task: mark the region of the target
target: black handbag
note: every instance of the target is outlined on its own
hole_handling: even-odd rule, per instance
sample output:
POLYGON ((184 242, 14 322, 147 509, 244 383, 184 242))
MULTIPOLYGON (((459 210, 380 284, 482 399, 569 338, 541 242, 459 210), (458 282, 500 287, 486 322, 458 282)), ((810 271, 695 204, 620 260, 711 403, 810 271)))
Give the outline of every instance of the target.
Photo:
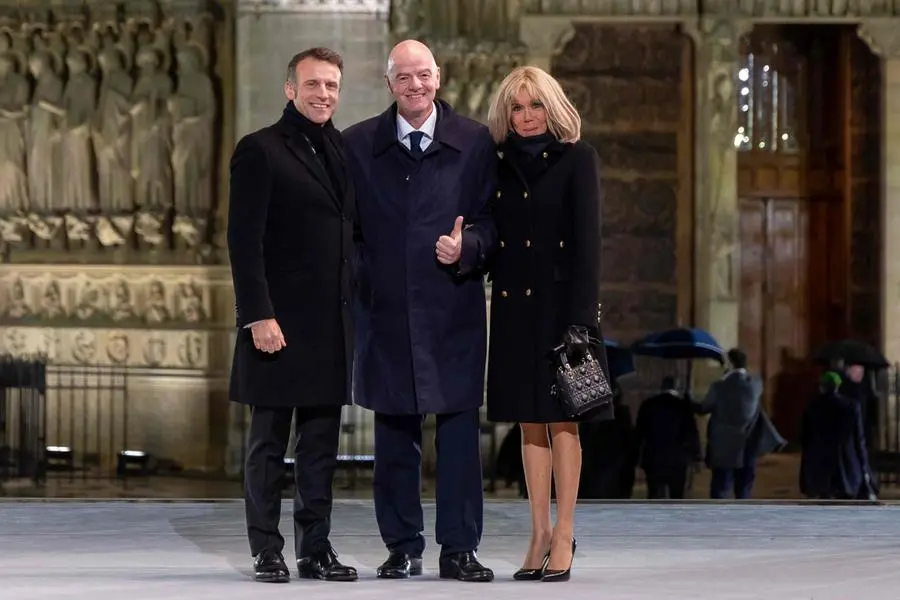
MULTIPOLYGON (((586 343, 580 352, 576 350, 573 354, 580 354, 570 358, 567 343, 554 348, 555 384, 552 391, 560 403, 562 410, 571 418, 577 418, 590 411, 604 407, 612 410, 614 391, 611 385, 605 347, 602 340, 586 335, 586 343)), ((598 332, 601 312, 598 310, 598 332)))

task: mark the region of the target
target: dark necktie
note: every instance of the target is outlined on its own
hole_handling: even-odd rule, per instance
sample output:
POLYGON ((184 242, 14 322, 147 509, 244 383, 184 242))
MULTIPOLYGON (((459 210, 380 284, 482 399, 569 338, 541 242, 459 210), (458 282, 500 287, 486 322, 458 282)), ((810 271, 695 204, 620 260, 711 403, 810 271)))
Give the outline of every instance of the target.
POLYGON ((409 134, 410 146, 410 150, 413 156, 418 157, 422 155, 423 151, 420 145, 423 137, 424 133, 420 131, 414 131, 409 134))

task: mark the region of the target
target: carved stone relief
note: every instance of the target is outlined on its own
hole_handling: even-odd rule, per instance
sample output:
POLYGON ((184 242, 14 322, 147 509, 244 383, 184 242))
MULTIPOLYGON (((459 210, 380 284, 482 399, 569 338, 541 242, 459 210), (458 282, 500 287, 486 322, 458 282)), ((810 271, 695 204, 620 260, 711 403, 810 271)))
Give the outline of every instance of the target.
POLYGON ((900 7, 887 0, 775 0, 710 0, 702 4, 689 0, 534 0, 526 3, 525 14, 577 15, 582 16, 664 16, 668 15, 689 16, 754 17, 782 17, 786 18, 825 17, 837 18, 859 16, 886 16, 897 14, 900 7), (702 6, 702 12, 698 12, 698 6, 702 6))
POLYGON ((215 58, 213 10, 205 0, 136 0, 132 2, 67 3, 45 11, 20 4, 0 19, 0 248, 7 253, 53 250, 62 251, 181 248, 204 259, 210 256, 218 164, 216 134, 219 106, 212 75, 215 58))
POLYGON ((139 367, 191 369, 208 370, 222 367, 211 363, 210 348, 228 344, 227 334, 223 332, 156 330, 121 330, 100 328, 82 329, 60 329, 44 327, 10 327, 0 331, 0 355, 20 357, 29 356, 44 356, 54 365, 70 365, 93 366, 101 365, 139 367))
POLYGON ((141 327, 192 327, 211 324, 212 293, 209 286, 198 280, 185 276, 162 279, 154 275, 139 277, 120 275, 97 277, 81 274, 66 276, 47 274, 37 274, 26 277, 16 273, 0 278, 0 324, 58 323, 71 325, 88 324, 92 326, 141 327))

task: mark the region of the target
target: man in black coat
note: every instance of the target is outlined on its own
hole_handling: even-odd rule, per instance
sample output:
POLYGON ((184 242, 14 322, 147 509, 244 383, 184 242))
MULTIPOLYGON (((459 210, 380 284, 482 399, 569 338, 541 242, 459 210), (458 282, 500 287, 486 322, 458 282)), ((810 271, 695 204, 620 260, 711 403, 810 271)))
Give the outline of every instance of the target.
POLYGON ((645 471, 648 499, 684 499, 688 470, 693 462, 701 461, 701 443, 691 401, 676 390, 676 383, 674 377, 665 377, 659 394, 645 400, 639 408, 636 426, 637 448, 640 454, 640 466, 645 471))
POLYGON ((374 500, 379 528, 390 555, 376 573, 382 578, 404 578, 421 573, 425 541, 420 489, 422 425, 424 415, 437 414, 436 538, 441 547, 440 576, 468 581, 491 581, 494 573, 480 563, 475 553, 482 533, 483 500, 480 446, 479 407, 483 404, 486 351, 486 304, 481 266, 497 235, 486 205, 495 191, 496 149, 485 126, 455 113, 447 103, 434 100, 441 77, 430 50, 419 42, 409 40, 396 45, 389 57, 386 80, 396 102, 387 111, 344 131, 358 199, 361 234, 359 316, 355 373, 355 402, 375 412, 374 500))
POLYGON ((356 569, 341 564, 329 541, 333 477, 337 462, 342 406, 349 403, 352 354, 351 288, 355 203, 352 185, 346 174, 342 140, 330 121, 338 102, 343 63, 339 54, 325 48, 313 48, 297 54, 289 63, 284 92, 289 101, 279 122, 241 138, 232 156, 228 240, 236 302, 237 338, 231 377, 231 398, 252 408, 245 473, 246 518, 256 581, 287 582, 290 576, 282 555, 284 540, 278 530, 284 460, 293 418, 296 435, 294 525, 298 574, 302 578, 348 581, 357 579, 356 569))

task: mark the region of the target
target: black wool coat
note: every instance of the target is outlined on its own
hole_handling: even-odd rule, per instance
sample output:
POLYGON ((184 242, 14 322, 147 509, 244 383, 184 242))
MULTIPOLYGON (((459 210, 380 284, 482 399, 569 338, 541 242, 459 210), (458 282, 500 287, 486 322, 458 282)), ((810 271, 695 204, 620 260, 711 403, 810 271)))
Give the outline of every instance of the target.
POLYGON ((256 406, 281 407, 339 406, 350 403, 350 376, 353 347, 352 297, 354 292, 353 236, 356 210, 353 184, 347 175, 341 134, 329 123, 325 125, 324 152, 334 171, 334 183, 311 146, 291 122, 283 118, 278 123, 243 137, 238 143, 232 157, 228 234, 228 244, 236 301, 236 322, 238 329, 231 375, 230 395, 233 401, 256 406), (287 348, 270 355, 255 349, 248 324, 268 318, 276 319, 284 335, 287 348))
POLYGON ((560 422, 569 420, 550 391, 553 380, 553 366, 547 354, 561 342, 567 325, 597 326, 599 292, 601 243, 601 195, 599 158, 595 150, 582 140, 571 145, 553 141, 524 169, 516 149, 502 143, 496 150, 499 158, 498 187, 492 201, 492 210, 499 241, 487 264, 492 284, 487 392, 488 418, 496 422, 560 422))
POLYGON ((343 132, 357 192, 361 237, 359 245, 360 266, 354 395, 355 404, 386 414, 444 414, 474 409, 483 405, 487 336, 483 263, 496 238, 487 203, 495 188, 496 166, 495 146, 486 127, 454 112, 448 103, 439 101, 434 139, 419 160, 397 141, 396 106, 343 132), (443 265, 436 259, 435 246, 440 236, 450 234, 458 215, 464 218, 461 259, 456 266, 443 265))

